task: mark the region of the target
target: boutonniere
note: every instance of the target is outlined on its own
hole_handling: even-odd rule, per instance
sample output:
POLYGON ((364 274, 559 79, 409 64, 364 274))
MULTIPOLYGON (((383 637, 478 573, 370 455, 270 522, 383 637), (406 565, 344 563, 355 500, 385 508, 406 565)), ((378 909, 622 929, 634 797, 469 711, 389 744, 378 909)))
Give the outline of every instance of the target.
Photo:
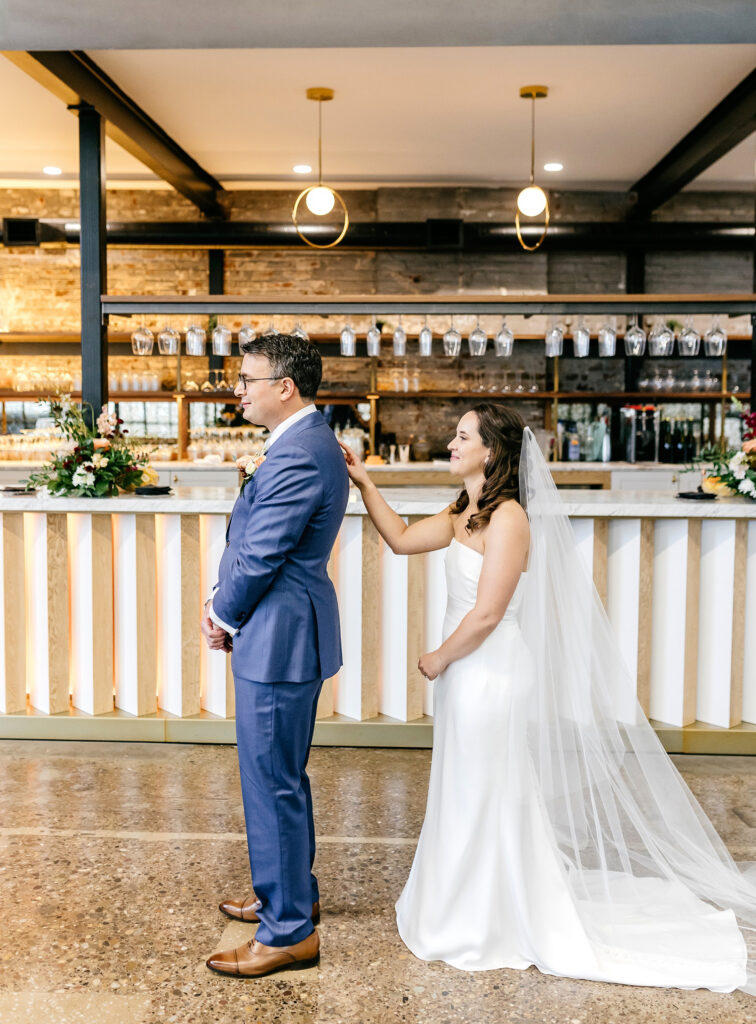
POLYGON ((236 465, 242 477, 240 489, 240 494, 242 493, 246 484, 252 477, 267 457, 263 454, 258 455, 244 455, 236 459, 236 465))

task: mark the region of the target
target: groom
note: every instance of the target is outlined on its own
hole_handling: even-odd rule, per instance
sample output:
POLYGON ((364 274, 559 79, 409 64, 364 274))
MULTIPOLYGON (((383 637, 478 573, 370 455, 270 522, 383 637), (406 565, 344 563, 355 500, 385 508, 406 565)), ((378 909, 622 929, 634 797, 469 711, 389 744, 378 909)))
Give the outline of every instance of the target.
POLYGON ((235 393, 241 400, 243 419, 270 430, 263 458, 246 481, 232 513, 215 590, 203 613, 202 631, 211 649, 231 650, 235 685, 237 742, 254 896, 225 899, 219 910, 235 920, 260 923, 254 940, 236 949, 214 954, 206 963, 211 970, 237 977, 260 977, 278 970, 308 966, 319 959, 319 892, 312 868, 316 849, 311 794, 306 768, 322 681, 336 673, 342 662, 337 598, 325 569, 345 512, 349 487, 344 458, 334 435, 313 403, 323 373, 317 347, 296 337, 276 333, 242 344, 244 356, 235 393))

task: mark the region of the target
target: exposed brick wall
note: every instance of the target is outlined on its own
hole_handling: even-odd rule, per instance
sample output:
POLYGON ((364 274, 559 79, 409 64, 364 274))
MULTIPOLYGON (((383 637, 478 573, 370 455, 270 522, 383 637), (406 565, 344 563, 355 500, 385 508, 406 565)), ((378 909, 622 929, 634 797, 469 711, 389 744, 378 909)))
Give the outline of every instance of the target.
MULTIPOLYGON (((624 291, 625 257, 615 253, 550 253, 547 246, 534 254, 440 253, 286 250, 229 250, 226 255, 226 293, 344 295, 464 293, 614 293, 624 291)), ((79 326, 79 247, 0 249, 0 329, 19 331, 77 331, 79 326)), ((344 192, 353 221, 405 221, 458 217, 468 221, 511 221, 514 215, 515 189, 461 188, 385 188, 344 192)), ((127 294, 196 294, 208 291, 207 253, 203 251, 112 248, 108 254, 109 292, 127 294)), ((647 260, 647 290, 662 292, 751 292, 753 284, 753 259, 750 253, 651 253, 647 260)), ((418 404, 399 397, 381 402, 383 428, 401 437, 426 435, 436 448, 451 431, 465 399, 428 399, 418 404)), ((198 220, 197 208, 170 189, 110 190, 107 211, 110 221, 198 220)), ((654 220, 745 221, 754 215, 751 194, 685 192, 673 198, 654 214, 654 220)), ((26 190, 0 190, 0 216, 78 219, 78 192, 72 189, 26 190)), ((553 221, 621 220, 630 208, 625 193, 551 191, 553 221)), ((232 220, 289 221, 295 189, 229 192, 222 199, 232 220)), ((469 361, 411 360, 409 366, 422 372, 422 387, 451 391, 470 371, 469 361)), ((541 345, 518 341, 512 361, 489 360, 489 376, 506 372, 543 373, 545 365, 541 345)), ((366 391, 368 366, 361 360, 326 359, 325 381, 366 391)), ((593 383, 621 387, 620 361, 606 366, 588 359, 579 368, 593 383)), ((311 333, 337 333, 343 325, 342 318, 310 316, 303 323, 311 333)), ((547 318, 508 318, 516 334, 543 332, 547 318)), ((522 408, 533 427, 543 423, 543 402, 523 401, 522 408)), ((393 363, 387 354, 379 370, 382 386, 391 387, 393 363)), ((127 318, 112 318, 113 331, 131 331, 136 324, 127 318)), ((434 317, 429 322, 437 337, 448 328, 448 318, 434 317)), ((465 337, 476 321, 473 315, 455 319, 465 337)), ((745 333, 749 328, 747 317, 730 323, 730 332, 745 333)), ((423 323, 420 318, 405 317, 404 326, 414 334, 423 323)), ((498 329, 498 318, 485 317, 482 324, 491 335, 498 329)), ((395 317, 383 328, 388 352, 395 317)), ((362 333, 370 321, 362 317, 352 325, 362 333)), ((157 330, 164 320, 148 317, 147 324, 157 330)), ((191 318, 180 315, 174 325, 185 327, 191 318)), ((229 317, 230 326, 238 329, 243 317, 229 317)), ((267 326, 264 318, 252 318, 259 329, 267 326)), ((695 321, 705 331, 707 319, 695 321)), ((294 325, 282 318, 283 330, 294 325)))

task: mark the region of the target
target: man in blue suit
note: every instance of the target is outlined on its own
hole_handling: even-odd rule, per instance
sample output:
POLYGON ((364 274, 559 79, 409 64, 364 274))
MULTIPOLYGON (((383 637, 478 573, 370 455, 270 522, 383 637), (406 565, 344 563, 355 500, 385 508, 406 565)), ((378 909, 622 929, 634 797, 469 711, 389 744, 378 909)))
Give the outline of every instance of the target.
POLYGON ((275 971, 309 966, 319 960, 319 892, 313 869, 315 842, 310 785, 306 770, 322 679, 335 675, 342 663, 337 597, 325 570, 343 519, 350 488, 344 458, 336 438, 313 403, 323 373, 317 347, 296 337, 276 333, 244 344, 241 375, 235 393, 241 400, 243 418, 270 430, 262 461, 246 480, 232 513, 216 588, 203 614, 202 630, 211 648, 231 650, 236 697, 236 732, 251 870, 255 896, 221 902, 220 911, 237 920, 260 922, 255 939, 235 950, 214 954, 206 964, 216 972, 239 977, 259 977, 275 971))

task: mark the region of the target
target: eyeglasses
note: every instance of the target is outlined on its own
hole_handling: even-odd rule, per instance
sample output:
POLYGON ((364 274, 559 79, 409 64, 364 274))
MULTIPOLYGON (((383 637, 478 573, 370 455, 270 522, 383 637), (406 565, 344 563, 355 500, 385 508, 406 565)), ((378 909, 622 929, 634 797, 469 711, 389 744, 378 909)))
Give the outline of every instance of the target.
POLYGON ((268 377, 254 378, 241 373, 238 373, 238 385, 241 385, 245 389, 252 383, 256 381, 271 380, 280 380, 285 378, 279 377, 268 377))

